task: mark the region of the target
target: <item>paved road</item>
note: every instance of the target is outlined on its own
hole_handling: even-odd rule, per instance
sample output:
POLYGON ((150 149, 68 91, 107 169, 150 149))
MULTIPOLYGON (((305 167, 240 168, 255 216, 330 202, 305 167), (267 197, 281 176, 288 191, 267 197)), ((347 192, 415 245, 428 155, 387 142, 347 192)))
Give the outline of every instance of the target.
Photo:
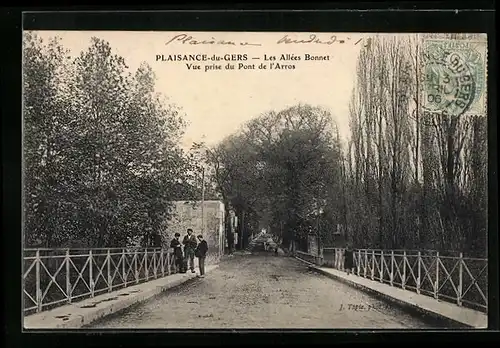
POLYGON ((351 287, 307 270, 306 266, 295 259, 264 253, 248 255, 237 255, 224 261, 218 269, 208 274, 206 278, 195 280, 128 310, 94 324, 92 328, 431 328, 428 324, 351 287))

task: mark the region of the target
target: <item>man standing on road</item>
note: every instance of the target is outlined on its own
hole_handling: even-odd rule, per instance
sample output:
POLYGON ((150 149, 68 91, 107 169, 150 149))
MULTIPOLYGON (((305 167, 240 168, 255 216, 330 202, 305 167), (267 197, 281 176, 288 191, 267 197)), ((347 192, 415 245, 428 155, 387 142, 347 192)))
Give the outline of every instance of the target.
POLYGON ((192 273, 195 273, 194 264, 194 252, 197 246, 197 241, 195 236, 193 233, 192 229, 187 229, 187 234, 183 239, 184 250, 184 254, 186 261, 189 261, 189 269, 190 267, 192 273))
POLYGON ((175 233, 174 238, 170 243, 170 247, 173 248, 174 257, 176 269, 176 272, 185 273, 186 269, 183 269, 183 261, 182 246, 179 240, 180 236, 180 233, 175 233))
POLYGON ((200 277, 204 277, 205 275, 205 263, 206 257, 208 250, 208 246, 206 241, 204 240, 202 235, 201 234, 197 237, 199 241, 198 247, 197 245, 195 252, 195 255, 198 259, 199 268, 200 272, 200 277))

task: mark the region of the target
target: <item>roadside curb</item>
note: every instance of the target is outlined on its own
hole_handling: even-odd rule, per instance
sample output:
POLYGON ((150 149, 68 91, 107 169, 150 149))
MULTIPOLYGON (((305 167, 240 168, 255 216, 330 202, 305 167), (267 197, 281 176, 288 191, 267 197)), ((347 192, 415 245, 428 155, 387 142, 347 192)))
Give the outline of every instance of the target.
MULTIPOLYGON (((115 314, 132 306, 148 300, 161 293, 199 278, 194 275, 188 273, 186 274, 175 274, 118 290, 73 304, 60 307, 37 314, 25 317, 23 328, 28 330, 35 329, 70 329, 81 328, 112 314, 115 314)), ((206 274, 216 269, 219 265, 207 265, 206 270, 206 274)))
POLYGON ((299 261, 305 263, 311 271, 318 273, 367 293, 377 298, 395 305, 409 312, 442 322, 451 328, 476 328, 475 326, 471 325, 451 316, 447 316, 427 308, 423 308, 417 304, 407 302, 375 289, 337 275, 330 273, 302 259, 295 257, 299 261))

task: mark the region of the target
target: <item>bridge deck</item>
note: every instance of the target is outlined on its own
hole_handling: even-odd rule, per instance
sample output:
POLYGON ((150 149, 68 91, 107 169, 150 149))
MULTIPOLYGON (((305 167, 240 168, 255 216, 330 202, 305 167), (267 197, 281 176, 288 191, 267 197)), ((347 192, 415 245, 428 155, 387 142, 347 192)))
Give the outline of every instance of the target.
POLYGON ((350 328, 435 328, 440 326, 433 323, 425 322, 418 316, 412 316, 400 309, 399 305, 391 305, 350 286, 317 274, 309 270, 306 265, 292 258, 276 256, 271 253, 259 253, 251 255, 242 255, 238 253, 220 264, 219 268, 208 274, 206 278, 198 279, 191 283, 182 285, 138 306, 125 311, 116 316, 105 318, 91 325, 90 328, 195 328, 325 328, 329 329, 350 328), (360 306, 364 306, 369 310, 360 310, 360 306))

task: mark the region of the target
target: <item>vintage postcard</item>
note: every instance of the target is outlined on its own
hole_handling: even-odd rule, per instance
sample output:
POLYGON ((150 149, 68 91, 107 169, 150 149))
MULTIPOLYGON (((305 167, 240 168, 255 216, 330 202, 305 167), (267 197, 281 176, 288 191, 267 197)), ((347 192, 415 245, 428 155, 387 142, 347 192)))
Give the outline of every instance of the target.
POLYGON ((25 329, 179 329, 322 328, 393 329, 486 328, 488 307, 487 202, 487 76, 487 34, 373 33, 104 31, 23 31, 23 313, 25 329))

